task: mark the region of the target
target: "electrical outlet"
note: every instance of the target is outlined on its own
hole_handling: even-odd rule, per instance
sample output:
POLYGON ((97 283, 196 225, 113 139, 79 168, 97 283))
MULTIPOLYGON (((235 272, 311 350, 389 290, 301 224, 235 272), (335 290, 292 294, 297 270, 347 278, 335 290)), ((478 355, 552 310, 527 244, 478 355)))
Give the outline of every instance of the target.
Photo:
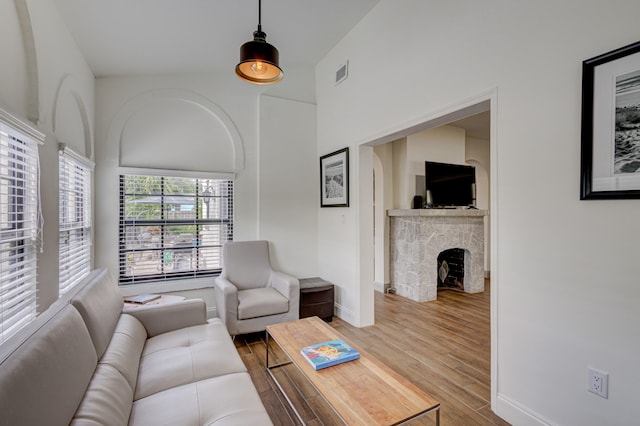
POLYGON ((593 393, 606 399, 608 399, 608 373, 603 372, 589 367, 588 372, 588 390, 593 393))

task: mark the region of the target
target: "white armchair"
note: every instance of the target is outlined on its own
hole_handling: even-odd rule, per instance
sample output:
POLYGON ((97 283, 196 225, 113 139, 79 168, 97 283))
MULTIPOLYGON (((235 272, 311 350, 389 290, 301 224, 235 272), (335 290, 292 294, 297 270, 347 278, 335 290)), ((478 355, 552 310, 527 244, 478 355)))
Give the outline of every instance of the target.
POLYGON ((298 279, 281 272, 274 271, 270 265, 268 241, 239 241, 224 243, 222 255, 222 274, 214 280, 215 301, 218 316, 224 322, 231 336, 265 330, 267 325, 299 319, 299 283, 298 279))

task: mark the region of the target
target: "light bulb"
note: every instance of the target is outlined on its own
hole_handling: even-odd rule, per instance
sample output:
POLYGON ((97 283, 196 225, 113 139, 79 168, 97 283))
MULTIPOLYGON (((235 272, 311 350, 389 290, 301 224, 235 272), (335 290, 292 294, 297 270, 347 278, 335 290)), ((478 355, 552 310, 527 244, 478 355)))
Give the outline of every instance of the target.
POLYGON ((268 69, 268 65, 262 62, 258 61, 256 61, 251 65, 251 69, 255 75, 262 75, 266 73, 268 69))

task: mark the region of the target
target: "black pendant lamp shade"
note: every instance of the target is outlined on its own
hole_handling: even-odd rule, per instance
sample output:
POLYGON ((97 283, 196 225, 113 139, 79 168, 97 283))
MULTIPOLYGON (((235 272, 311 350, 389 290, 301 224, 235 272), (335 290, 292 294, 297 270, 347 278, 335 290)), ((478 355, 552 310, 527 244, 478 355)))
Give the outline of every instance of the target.
POLYGON ((259 0, 259 21, 257 31, 253 32, 254 39, 243 44, 240 49, 240 61, 235 69, 237 75, 242 79, 255 84, 273 84, 279 82, 283 77, 283 73, 279 65, 279 54, 277 49, 273 46, 266 42, 266 35, 261 28, 261 0, 259 0))

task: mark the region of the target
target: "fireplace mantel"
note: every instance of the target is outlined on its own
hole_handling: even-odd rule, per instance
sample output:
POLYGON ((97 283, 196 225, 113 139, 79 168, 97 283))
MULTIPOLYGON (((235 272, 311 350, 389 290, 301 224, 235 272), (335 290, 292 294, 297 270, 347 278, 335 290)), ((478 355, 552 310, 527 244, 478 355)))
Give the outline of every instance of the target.
POLYGON ((465 268, 464 291, 471 293, 484 291, 484 217, 490 213, 486 210, 468 209, 413 209, 409 210, 388 210, 390 222, 389 232, 390 250, 390 269, 392 285, 395 289, 397 294, 419 302, 434 300, 437 298, 437 257, 442 251, 455 248, 465 249, 465 268))
POLYGON ((470 209, 407 209, 403 210, 388 210, 388 216, 392 217, 405 216, 426 216, 431 217, 435 216, 454 217, 461 217, 488 216, 489 214, 488 210, 470 209))

